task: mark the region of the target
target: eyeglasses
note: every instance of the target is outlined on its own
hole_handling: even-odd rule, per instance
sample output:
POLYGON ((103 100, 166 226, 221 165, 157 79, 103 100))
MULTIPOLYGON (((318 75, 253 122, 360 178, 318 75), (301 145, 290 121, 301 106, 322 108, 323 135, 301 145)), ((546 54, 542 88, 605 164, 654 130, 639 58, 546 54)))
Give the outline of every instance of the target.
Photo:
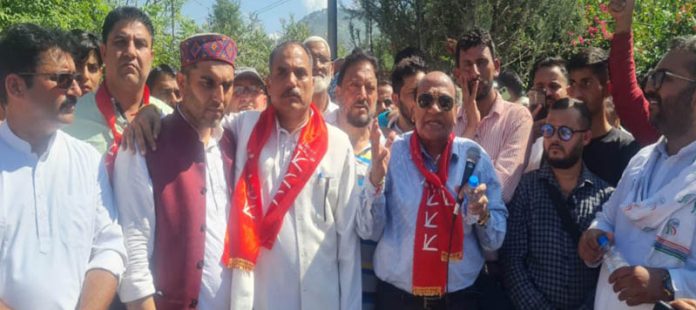
POLYGON ((379 104, 383 103, 386 107, 390 106, 392 104, 392 100, 390 99, 385 99, 381 101, 378 101, 378 105, 379 104))
POLYGON ((237 86, 233 88, 234 95, 255 95, 260 93, 263 89, 259 87, 253 85, 251 86, 237 86))
POLYGON ((72 86, 74 81, 80 82, 84 80, 83 74, 76 73, 62 72, 57 73, 18 73, 18 75, 23 76, 47 76, 49 80, 57 82, 57 87, 63 89, 68 89, 72 86))
POLYGON ((589 131, 589 129, 579 130, 575 130, 570 128, 566 126, 555 127, 550 124, 543 124, 540 129, 543 137, 547 138, 551 138, 556 131, 558 133, 558 137, 563 141, 568 141, 572 138, 575 133, 589 131))
POLYGON ((660 89, 664 81, 666 76, 686 81, 690 83, 696 83, 696 80, 685 77, 671 72, 666 69, 653 69, 648 72, 647 78, 647 82, 652 84, 653 89, 656 91, 660 89))
MULTIPOLYGON (((454 106, 454 101, 453 97, 446 95, 442 95, 437 97, 438 104, 442 111, 446 112, 451 110, 454 106)), ((427 109, 433 105, 436 97, 427 93, 425 93, 418 96, 417 101, 419 107, 423 109, 427 109)))

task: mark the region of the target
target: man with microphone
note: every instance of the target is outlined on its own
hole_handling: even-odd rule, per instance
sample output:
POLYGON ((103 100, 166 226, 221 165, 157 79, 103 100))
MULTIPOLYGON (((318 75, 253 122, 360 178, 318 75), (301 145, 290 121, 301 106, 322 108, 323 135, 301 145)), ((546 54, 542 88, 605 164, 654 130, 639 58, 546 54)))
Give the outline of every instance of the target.
POLYGON ((376 299, 376 308, 430 309, 436 307, 479 309, 478 294, 473 290, 473 285, 484 263, 483 250, 498 250, 505 236, 507 211, 502 200, 501 187, 491 160, 478 144, 465 138, 455 138, 453 132, 456 115, 454 83, 443 72, 430 72, 418 84, 416 106, 414 110, 415 130, 397 139, 390 148, 379 144, 379 129, 375 125, 372 130, 372 166, 363 192, 357 220, 359 237, 378 241, 374 259, 375 272, 379 280, 376 299), (482 183, 474 188, 463 186, 466 174, 476 176, 482 183), (458 208, 463 197, 465 202, 458 208))

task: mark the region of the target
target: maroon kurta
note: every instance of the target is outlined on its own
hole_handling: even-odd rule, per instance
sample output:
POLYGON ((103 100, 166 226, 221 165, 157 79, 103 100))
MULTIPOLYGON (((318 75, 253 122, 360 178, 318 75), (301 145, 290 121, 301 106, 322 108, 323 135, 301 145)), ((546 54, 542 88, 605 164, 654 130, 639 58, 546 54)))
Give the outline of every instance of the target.
MULTIPOLYGON (((146 160, 153 187, 156 222, 154 249, 150 267, 152 271, 156 291, 155 302, 158 309, 176 309, 193 308, 197 307, 204 262, 204 253, 206 230, 206 175, 205 150, 198 134, 177 110, 162 120, 161 131, 157 141, 157 150, 146 154, 146 160)), ((234 139, 230 131, 226 131, 219 143, 229 192, 233 191, 233 162, 235 147, 234 139)))

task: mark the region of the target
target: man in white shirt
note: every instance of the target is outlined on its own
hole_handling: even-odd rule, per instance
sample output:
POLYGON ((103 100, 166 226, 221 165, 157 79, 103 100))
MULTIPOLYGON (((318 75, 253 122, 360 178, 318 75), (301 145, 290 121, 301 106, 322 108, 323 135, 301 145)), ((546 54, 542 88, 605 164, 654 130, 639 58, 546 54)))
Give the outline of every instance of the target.
POLYGON ((121 230, 117 223, 109 181, 101 157, 93 147, 62 132, 60 128, 72 122, 77 99, 81 94, 74 62, 65 36, 62 32, 44 29, 32 24, 19 24, 7 28, 0 38, 0 99, 7 113, 7 120, 0 125, 0 287, 0 309, 106 309, 114 297, 119 277, 125 266, 126 257, 121 230))
MULTIPOLYGON (((303 44, 311 53, 313 62, 312 66, 314 83, 314 93, 312 101, 323 114, 326 118, 331 114, 335 114, 338 107, 335 103, 331 101, 329 94, 329 87, 334 74, 333 65, 331 59, 331 50, 328 43, 324 38, 317 36, 312 36, 304 40, 303 44)), ((336 118, 335 115, 331 117, 336 118)))
POLYGON ((158 149, 145 155, 124 151, 117 155, 114 178, 114 187, 129 256, 129 261, 119 292, 120 298, 132 309, 179 309, 188 307, 204 309, 230 309, 230 273, 221 262, 229 210, 229 194, 233 189, 232 160, 234 156, 234 145, 230 132, 224 133, 220 124, 226 105, 231 100, 234 74, 234 61, 237 54, 236 43, 227 36, 216 34, 205 34, 191 37, 182 42, 180 49, 182 70, 176 76, 183 98, 176 111, 162 120, 163 131, 157 138, 158 149))
MULTIPOLYGON (((651 309, 657 301, 670 301, 676 298, 696 298, 696 215, 696 184, 693 180, 696 176, 696 108, 696 35, 675 38, 670 49, 646 78, 645 96, 650 105, 650 121, 663 135, 655 144, 645 147, 634 156, 626 168, 616 190, 580 240, 579 255, 589 265, 595 265, 601 262, 604 251, 598 245, 598 237, 604 235, 613 243, 614 250, 622 255, 627 266, 610 270, 605 259, 598 281, 595 303, 595 309, 651 309)), ((626 10, 631 10, 633 2, 629 0, 626 10)))
MULTIPOLYGON (((267 85, 271 104, 264 112, 252 111, 230 115, 223 122, 223 128, 231 130, 241 151, 235 155, 235 188, 222 261, 234 271, 232 283, 238 283, 237 274, 244 278, 241 285, 232 285, 232 309, 358 309, 361 305, 361 285, 359 240, 355 230, 355 219, 360 195, 355 189, 355 161, 350 141, 345 133, 325 122, 318 108, 311 103, 313 94, 312 57, 310 51, 299 42, 289 41, 281 44, 273 50, 269 58, 270 72, 267 85)), ((127 145, 133 145, 137 135, 140 149, 153 146, 143 144, 159 133, 153 130, 159 122, 159 112, 149 107, 140 111, 131 126, 132 134, 125 135, 127 145)))

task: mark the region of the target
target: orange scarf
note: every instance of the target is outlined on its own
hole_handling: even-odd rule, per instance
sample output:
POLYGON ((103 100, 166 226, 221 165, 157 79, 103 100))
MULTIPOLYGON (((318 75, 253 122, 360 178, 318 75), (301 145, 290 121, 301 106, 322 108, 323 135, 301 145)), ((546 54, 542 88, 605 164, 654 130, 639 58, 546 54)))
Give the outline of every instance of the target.
POLYGON ((417 132, 414 131, 410 140, 410 151, 414 164, 425 178, 423 193, 419 208, 414 243, 413 280, 412 293, 417 296, 443 296, 445 292, 449 259, 461 260, 463 256, 463 242, 464 238, 462 216, 458 213, 452 222, 452 216, 456 201, 453 196, 446 188, 450 158, 454 135, 450 134, 447 144, 439 158, 437 175, 425 167, 424 161, 417 132))
POLYGON ((259 172, 259 158, 261 152, 272 132, 276 130, 276 113, 273 107, 269 106, 261 115, 252 132, 247 145, 248 158, 234 192, 233 205, 230 215, 222 260, 226 266, 250 271, 254 269, 261 246, 271 249, 281 228, 284 216, 308 181, 324 156, 328 148, 328 131, 320 112, 311 104, 312 113, 309 122, 301 131, 298 143, 293 153, 291 162, 276 193, 271 202, 265 215, 263 213, 259 172))

